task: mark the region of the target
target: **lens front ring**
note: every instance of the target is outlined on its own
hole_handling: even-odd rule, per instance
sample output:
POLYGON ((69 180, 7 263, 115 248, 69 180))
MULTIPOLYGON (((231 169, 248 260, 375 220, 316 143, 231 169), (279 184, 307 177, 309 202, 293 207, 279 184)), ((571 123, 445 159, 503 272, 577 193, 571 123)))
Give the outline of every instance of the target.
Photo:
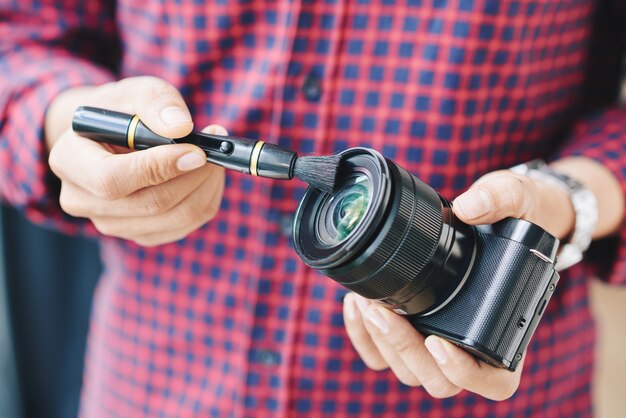
POLYGON ((329 197, 309 187, 299 206, 294 225, 294 242, 296 250, 304 262, 346 287, 367 298, 379 300, 392 308, 396 308, 409 314, 427 313, 444 303, 459 289, 471 266, 475 247, 475 236, 473 228, 460 222, 453 214, 449 203, 429 186, 375 151, 362 148, 353 148, 342 153, 343 161, 339 176, 338 193, 350 186, 350 176, 366 175, 372 186, 372 199, 360 220, 347 236, 329 243, 320 239, 318 229, 320 216, 332 224, 326 202, 329 197))

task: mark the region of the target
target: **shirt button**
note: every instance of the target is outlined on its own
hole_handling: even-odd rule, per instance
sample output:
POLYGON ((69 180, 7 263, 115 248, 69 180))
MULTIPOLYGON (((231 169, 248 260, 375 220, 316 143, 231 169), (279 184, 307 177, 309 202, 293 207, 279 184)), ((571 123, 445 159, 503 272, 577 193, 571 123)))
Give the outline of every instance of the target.
POLYGON ((281 216, 279 228, 282 235, 286 238, 290 238, 292 237, 293 219, 293 215, 289 214, 285 214, 281 216))
POLYGON ((280 354, 274 351, 268 350, 259 350, 257 354, 257 361, 262 364, 266 366, 275 366, 281 364, 281 358, 280 354))
POLYGON ((322 92, 320 79, 313 73, 309 73, 306 77, 302 86, 302 91, 307 101, 313 102, 319 100, 322 92))

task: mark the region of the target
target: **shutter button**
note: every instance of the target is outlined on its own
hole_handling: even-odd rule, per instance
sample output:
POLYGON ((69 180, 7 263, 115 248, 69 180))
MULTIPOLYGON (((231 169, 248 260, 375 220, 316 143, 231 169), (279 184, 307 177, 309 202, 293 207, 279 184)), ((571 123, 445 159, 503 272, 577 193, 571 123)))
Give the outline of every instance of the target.
POLYGON ((307 101, 313 102, 319 100, 322 92, 320 79, 313 73, 309 73, 306 77, 302 86, 302 91, 307 101))

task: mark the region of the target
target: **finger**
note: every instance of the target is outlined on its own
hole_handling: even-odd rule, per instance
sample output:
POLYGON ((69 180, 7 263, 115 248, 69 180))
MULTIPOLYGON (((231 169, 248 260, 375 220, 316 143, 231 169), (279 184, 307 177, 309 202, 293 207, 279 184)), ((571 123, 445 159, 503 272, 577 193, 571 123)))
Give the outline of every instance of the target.
MULTIPOLYGON (((219 202, 221 198, 222 189, 219 192, 219 197, 213 197, 214 206, 201 217, 196 218, 192 223, 183 226, 179 228, 169 229, 156 232, 153 231, 146 234, 126 238, 142 246, 151 247, 177 241, 187 237, 187 236, 203 226, 213 218, 219 209, 219 202)), ((224 171, 220 167, 219 170, 224 171)))
POLYGON ((389 366, 400 382, 408 386, 420 386, 421 383, 417 376, 410 371, 399 356, 387 342, 382 334, 388 332, 388 329, 380 330, 379 326, 386 326, 386 324, 382 324, 377 316, 372 314, 373 304, 367 299, 360 296, 355 296, 356 303, 361 314, 365 318, 364 325, 372 340, 376 348, 385 361, 389 366))
MULTIPOLYGON (((210 164, 199 169, 191 171, 157 186, 140 189, 125 198, 110 201, 99 198, 91 193, 68 181, 63 182, 60 197, 60 204, 64 211, 73 216, 90 218, 95 217, 109 217, 148 216, 166 212, 178 204, 204 181, 215 171, 210 164)), ((202 130, 203 132, 220 135, 227 135, 226 129, 218 125, 211 125, 202 130)))
POLYGON ((223 126, 215 124, 211 124, 206 127, 202 130, 202 132, 211 134, 216 135, 221 135, 223 136, 228 135, 228 132, 223 126))
POLYGON ((435 336, 429 336, 426 340, 426 346, 437 361, 440 369, 453 384, 492 400, 503 400, 512 396, 518 388, 524 360, 523 358, 515 372, 491 366, 476 359, 468 353, 457 347, 447 341, 435 336))
POLYGON ((96 142, 78 136, 68 131, 55 144, 50 153, 49 162, 52 171, 64 181, 69 181, 105 200, 115 200, 126 196, 142 188, 161 184, 182 174, 198 168, 206 164, 206 156, 200 148, 190 144, 182 144, 159 146, 142 151, 124 154, 114 154, 96 142))
POLYGON ((382 356, 373 342, 369 334, 364 325, 360 310, 356 307, 355 293, 348 293, 344 298, 343 312, 344 322, 348 336, 359 356, 370 369, 377 370, 382 370, 388 368, 389 366, 382 356))
POLYGON ((68 181, 63 182, 60 195, 60 205, 65 212, 73 216, 89 218, 98 217, 143 217, 165 213, 180 203, 186 197, 200 186, 206 180, 210 177, 214 170, 209 164, 196 170, 182 175, 157 186, 148 187, 140 189, 126 197, 115 200, 107 200, 99 198, 92 193, 68 181))
POLYGON ((110 109, 138 115, 142 122, 157 134, 171 138, 177 138, 187 135, 192 131, 193 125, 192 118, 181 94, 173 85, 159 78, 150 76, 142 76, 128 78, 105 85, 98 95, 98 105, 103 106, 109 106, 110 109))
POLYGON ((533 181, 527 177, 507 171, 500 171, 484 177, 467 191, 459 196, 454 200, 453 207, 455 214, 464 222, 474 224, 492 223, 507 217, 521 218, 530 215, 531 210, 537 202, 537 188, 533 181))
POLYGON ((170 231, 184 231, 183 236, 203 225, 216 215, 220 205, 224 184, 224 169, 217 166, 210 166, 214 171, 209 181, 205 181, 179 204, 167 212, 156 216, 120 218, 104 217, 92 218, 95 227, 103 234, 133 240, 140 236, 158 235, 170 231))
MULTIPOLYGON (((449 381, 440 369, 424 345, 424 337, 404 318, 377 304, 370 304, 367 316, 376 327, 385 342, 399 358, 406 369, 418 379, 429 394, 434 397, 441 398, 453 396, 460 392, 461 388, 449 381)), ((379 338, 374 338, 375 343, 379 338)))

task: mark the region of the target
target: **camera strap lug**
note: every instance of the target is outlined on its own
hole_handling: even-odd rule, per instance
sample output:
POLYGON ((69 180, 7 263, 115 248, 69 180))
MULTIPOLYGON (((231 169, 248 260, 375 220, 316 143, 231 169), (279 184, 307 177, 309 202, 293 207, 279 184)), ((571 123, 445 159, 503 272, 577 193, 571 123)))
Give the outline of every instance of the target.
POLYGON ((553 264, 555 263, 555 260, 551 259, 547 256, 541 252, 535 249, 530 249, 529 251, 536 256, 542 260, 548 263, 553 264))

